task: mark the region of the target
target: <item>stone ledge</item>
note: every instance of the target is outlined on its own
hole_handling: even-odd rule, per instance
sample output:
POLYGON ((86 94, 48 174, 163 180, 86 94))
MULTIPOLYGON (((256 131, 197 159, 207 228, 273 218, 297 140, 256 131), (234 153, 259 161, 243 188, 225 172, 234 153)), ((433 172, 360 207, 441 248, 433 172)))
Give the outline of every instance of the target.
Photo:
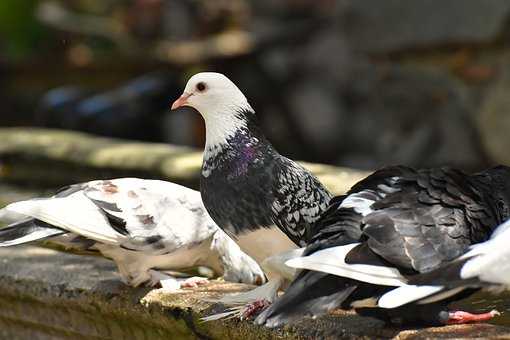
MULTIPOLYGON (((0 128, 0 179, 18 182, 28 181, 34 184, 54 187, 61 185, 98 178, 119 177, 129 176, 134 177, 165 179, 197 188, 202 158, 202 152, 192 148, 162 144, 135 142, 109 138, 98 137, 82 133, 59 130, 28 128, 0 128)), ((319 164, 301 163, 306 167, 313 171, 330 190, 336 193, 343 193, 356 181, 366 176, 366 172, 319 164)))
POLYGON ((368 339, 377 338, 410 339, 494 337, 510 338, 510 328, 501 326, 485 324, 402 330, 384 327, 382 323, 368 318, 360 317, 350 312, 341 312, 315 320, 304 320, 295 326, 274 330, 270 330, 245 322, 232 320, 201 323, 198 319, 219 307, 203 300, 225 292, 246 290, 249 286, 215 281, 206 287, 194 290, 186 290, 178 294, 163 294, 158 290, 151 291, 145 288, 129 288, 119 281, 113 263, 103 258, 89 255, 76 255, 34 246, 0 249, 0 305, 0 337, 12 339, 175 339, 255 339, 364 338, 368 339))

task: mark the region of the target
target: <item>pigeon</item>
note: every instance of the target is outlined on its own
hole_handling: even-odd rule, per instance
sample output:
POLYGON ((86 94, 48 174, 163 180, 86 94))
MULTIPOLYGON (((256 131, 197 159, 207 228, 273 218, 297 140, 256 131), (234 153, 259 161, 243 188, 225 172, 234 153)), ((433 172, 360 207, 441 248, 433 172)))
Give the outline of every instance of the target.
MULTIPOLYGON (((464 291, 468 291, 479 288, 495 294, 510 289, 510 249, 508 245, 510 238, 510 220, 508 220, 495 230, 488 241, 471 245, 466 253, 432 271, 410 277, 406 284, 392 290, 380 297, 378 301, 378 308, 397 308, 412 303, 426 304, 431 303, 449 298, 464 291)), ((492 315, 500 315, 495 309, 487 313, 475 316, 474 322, 478 319, 482 321, 492 315)), ((460 321, 465 317, 464 312, 460 311, 454 313, 453 321, 460 321)))
POLYGON ((221 301, 227 304, 248 304, 248 311, 257 311, 256 306, 264 306, 274 300, 279 289, 293 278, 295 271, 283 265, 286 260, 300 254, 310 234, 310 227, 326 209, 332 196, 324 186, 307 170, 295 162, 279 154, 264 135, 258 122, 255 112, 239 88, 223 74, 211 72, 197 73, 189 79, 183 93, 172 105, 172 110, 185 106, 192 107, 200 113, 205 121, 206 139, 200 182, 200 190, 205 207, 218 226, 234 239, 244 252, 256 260, 262 266, 269 281, 266 285, 231 299, 227 297, 221 301))
POLYGON ((107 179, 72 185, 63 188, 50 198, 40 198, 12 203, 0 211, 1 219, 13 223, 0 230, 0 247, 12 246, 47 239, 71 248, 97 250, 116 263, 123 281, 132 286, 161 284, 163 289, 172 291, 184 287, 191 287, 208 282, 205 278, 196 277, 181 279, 167 272, 202 266, 209 267, 228 281, 256 284, 265 283, 265 276, 256 262, 240 250, 239 246, 216 225, 207 213, 201 199, 199 192, 171 182, 133 178, 107 179))
POLYGON ((35 121, 37 125, 48 127, 82 131, 104 136, 151 141, 160 141, 164 138, 162 126, 164 110, 167 105, 167 99, 169 95, 178 94, 177 78, 173 73, 153 72, 138 77, 116 88, 96 94, 89 90, 74 86, 58 87, 47 92, 42 98, 35 113, 35 121))
POLYGON ((510 218, 510 168, 503 166, 494 167, 479 173, 469 175, 459 170, 445 167, 419 170, 402 166, 382 168, 354 185, 346 195, 333 198, 328 209, 314 225, 315 233, 301 256, 289 259, 285 265, 301 270, 284 294, 258 316, 255 322, 270 327, 274 327, 293 322, 307 315, 318 316, 338 308, 354 308, 359 314, 378 318, 390 323, 421 324, 444 324, 477 321, 495 316, 449 312, 446 307, 449 302, 465 297, 475 290, 469 289, 459 289, 449 293, 444 299, 427 304, 409 304, 396 308, 380 308, 377 303, 379 298, 392 289, 410 284, 415 276, 427 275, 467 252, 473 244, 487 241, 495 227, 510 218))

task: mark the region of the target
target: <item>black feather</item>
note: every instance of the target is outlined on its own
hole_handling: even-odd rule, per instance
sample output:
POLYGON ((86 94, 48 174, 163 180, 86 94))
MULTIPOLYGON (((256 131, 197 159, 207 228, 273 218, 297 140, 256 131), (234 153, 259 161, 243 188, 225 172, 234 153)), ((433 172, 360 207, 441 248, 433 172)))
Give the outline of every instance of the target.
POLYGON ((105 215, 111 227, 116 231, 123 235, 129 235, 129 233, 126 227, 127 224, 125 220, 119 217, 109 213, 108 212, 107 210, 102 210, 105 215))
POLYGON ((117 212, 121 212, 121 209, 114 203, 104 201, 95 199, 89 197, 89 199, 101 209, 105 211, 117 212))
POLYGON ((0 229, 0 246, 8 246, 5 242, 15 242, 8 245, 14 245, 43 240, 49 238, 65 234, 68 232, 66 231, 39 220, 35 219, 28 219, 26 220, 14 223, 4 228, 0 229), (30 238, 26 241, 16 243, 16 241, 34 234, 37 233, 37 238, 30 238))
POLYGON ((268 327, 275 327, 292 322, 304 316, 319 316, 329 312, 340 307, 344 301, 356 288, 356 281, 324 273, 311 271, 303 271, 293 282, 284 295, 278 299, 270 306, 258 316, 255 322, 268 327))
POLYGON ((57 190, 54 196, 54 197, 58 197, 58 198, 70 196, 72 194, 80 191, 83 190, 83 184, 72 184, 74 185, 69 185, 61 188, 57 190))

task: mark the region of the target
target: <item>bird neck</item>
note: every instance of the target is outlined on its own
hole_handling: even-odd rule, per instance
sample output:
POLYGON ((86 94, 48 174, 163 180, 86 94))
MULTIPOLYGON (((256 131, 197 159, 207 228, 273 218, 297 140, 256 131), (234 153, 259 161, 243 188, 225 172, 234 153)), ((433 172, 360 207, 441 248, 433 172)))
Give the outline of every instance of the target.
POLYGON ((256 115, 253 111, 244 110, 238 112, 234 115, 219 115, 212 119, 205 119, 206 129, 206 137, 205 154, 208 156, 214 155, 216 152, 227 149, 231 149, 235 150, 254 147, 261 144, 270 145, 265 136, 260 128, 256 115))
POLYGON ((256 117, 254 111, 240 111, 236 115, 224 120, 224 125, 217 121, 212 124, 206 120, 206 142, 202 169, 205 176, 212 169, 224 166, 234 163, 243 168, 266 157, 270 157, 276 152, 265 136, 260 128, 256 117))

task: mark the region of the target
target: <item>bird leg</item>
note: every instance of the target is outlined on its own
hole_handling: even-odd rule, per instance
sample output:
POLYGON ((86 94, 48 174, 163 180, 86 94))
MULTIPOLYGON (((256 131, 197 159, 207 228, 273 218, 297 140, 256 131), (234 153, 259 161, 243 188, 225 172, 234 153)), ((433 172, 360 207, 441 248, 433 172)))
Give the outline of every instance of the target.
POLYGON ((202 277, 195 276, 190 278, 182 279, 178 279, 180 283, 180 287, 182 288, 186 287, 187 288, 195 288, 199 286, 204 285, 209 283, 209 279, 202 277))
POLYGON ((199 277, 196 276, 188 278, 176 278, 172 276, 162 272, 152 269, 148 271, 150 278, 148 285, 153 287, 159 284, 161 285, 163 291, 168 292, 174 292, 182 288, 195 288, 201 285, 207 284, 209 282, 207 278, 199 277))
POLYGON ((460 311, 454 311, 448 313, 448 319, 445 324, 461 324, 477 322, 487 321, 491 319, 496 316, 502 314, 496 310, 491 311, 486 313, 474 314, 468 312, 460 311))
POLYGON ((179 290, 181 286, 178 280, 174 277, 156 270, 151 269, 147 272, 150 274, 150 279, 148 282, 148 286, 154 287, 160 285, 164 291, 171 292, 179 290))
POLYGON ((290 281, 295 276, 295 269, 286 266, 285 261, 291 258, 302 255, 303 249, 294 249, 270 257, 264 260, 261 265, 269 279, 267 283, 250 291, 242 293, 226 295, 219 299, 209 300, 210 302, 221 303, 230 307, 226 312, 218 313, 202 318, 202 321, 212 321, 222 319, 233 318, 238 317, 242 319, 247 319, 258 314, 272 303, 276 298, 279 290, 284 284, 286 279, 290 281))
POLYGON ((276 298, 278 291, 282 284, 283 280, 281 277, 271 279, 265 284, 247 292, 235 294, 229 294, 219 299, 210 299, 205 301, 216 303, 221 303, 230 307, 227 311, 208 316, 201 319, 203 321, 213 321, 221 319, 235 318, 238 317, 246 319, 256 314, 268 306, 276 298))
POLYGON ((271 302, 265 299, 260 299, 246 305, 244 309, 244 310, 241 311, 240 319, 242 320, 246 320, 257 315, 265 309, 271 305, 271 302))

